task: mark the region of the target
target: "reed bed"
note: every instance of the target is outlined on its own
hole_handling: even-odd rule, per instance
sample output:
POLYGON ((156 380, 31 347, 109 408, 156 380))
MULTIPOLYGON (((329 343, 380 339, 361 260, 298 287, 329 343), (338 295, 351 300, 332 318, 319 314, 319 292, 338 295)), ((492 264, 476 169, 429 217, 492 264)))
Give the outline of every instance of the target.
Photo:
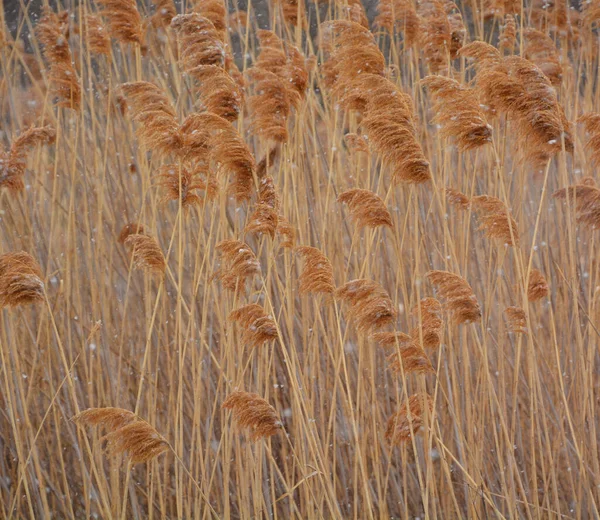
POLYGON ((425 0, 330 1, 118 0, 4 2, 0 17, 0 518, 195 518, 353 518, 598 518, 600 514, 600 349, 599 179, 600 145, 599 35, 600 3, 425 0))

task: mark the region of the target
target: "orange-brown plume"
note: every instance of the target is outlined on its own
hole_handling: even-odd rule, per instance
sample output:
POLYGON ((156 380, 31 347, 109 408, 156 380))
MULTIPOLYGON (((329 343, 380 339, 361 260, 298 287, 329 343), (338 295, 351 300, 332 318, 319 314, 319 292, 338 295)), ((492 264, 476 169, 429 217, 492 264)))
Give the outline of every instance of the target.
POLYGON ((428 394, 416 394, 409 397, 403 404, 399 410, 389 418, 385 435, 386 440, 393 445, 397 445, 410 440, 424 425, 426 413, 430 418, 433 412, 433 400, 428 394))
POLYGON ((457 5, 452 0, 446 0, 445 4, 450 32, 450 44, 449 53, 451 59, 456 59, 460 50, 464 44, 467 38, 467 32, 462 15, 457 5))
POLYGON ((516 222, 503 202, 494 197, 484 195, 473 197, 472 206, 477 213, 480 221, 480 225, 479 229, 485 231, 487 238, 498 239, 504 244, 511 246, 519 246, 519 232, 516 222))
POLYGON ((344 135, 344 139, 348 148, 354 152, 359 153, 369 153, 369 145, 366 136, 359 135, 355 133, 348 133, 344 135))
POLYGON ((50 144, 54 142, 56 137, 56 130, 50 125, 42 127, 32 127, 27 130, 14 139, 8 152, 4 151, 0 151, 0 188, 5 187, 13 192, 23 191, 24 187, 24 183, 23 178, 26 171, 26 164, 28 152, 38 144, 50 144))
POLYGON ((442 0, 426 0, 418 3, 418 12, 421 22, 419 26, 419 45, 425 57, 425 61, 429 66, 431 72, 435 74, 444 71, 448 68, 449 55, 452 44, 452 37, 449 19, 447 14, 446 3, 442 0))
POLYGON ((578 184, 557 190, 552 197, 564 200, 568 199, 569 205, 575 209, 577 222, 593 229, 600 227, 600 189, 594 185, 584 184, 578 184))
POLYGON ((338 198, 338 202, 344 203, 348 204, 351 216, 359 228, 367 227, 374 228, 380 226, 386 226, 392 228, 393 226, 391 215, 387 209, 384 202, 379 195, 368 190, 355 188, 345 191, 338 198))
POLYGON ((198 108, 207 110, 229 121, 235 121, 238 117, 243 107, 244 101, 244 91, 234 79, 221 67, 217 65, 201 65, 188 71, 188 73, 198 84, 197 92, 199 97, 198 104, 198 108))
POLYGON ((196 205, 202 202, 203 198, 196 193, 197 190, 205 190, 207 200, 214 200, 218 192, 218 186, 214 177, 207 176, 203 168, 195 167, 181 167, 181 180, 180 178, 178 165, 171 164, 162 166, 159 171, 158 178, 159 178, 158 185, 163 189, 163 195, 160 202, 164 204, 173 200, 177 200, 181 199, 182 207, 186 208, 192 205, 196 205), (208 178, 202 179, 203 175, 208 178))
POLYGON ((389 367, 393 372, 408 374, 412 373, 421 374, 434 373, 435 371, 431 363, 424 350, 414 342, 400 348, 388 357, 389 367))
POLYGON ((374 26, 386 29, 390 34, 394 34, 394 27, 403 32, 404 36, 404 43, 405 47, 410 47, 418 41, 419 37, 420 20, 414 7, 410 0, 379 0, 378 5, 378 14, 374 21, 374 26))
POLYGON ((265 400, 256 394, 240 391, 235 391, 228 396, 222 405, 223 408, 231 410, 239 428, 247 428, 251 430, 250 439, 254 441, 277 434, 282 428, 282 423, 274 408, 265 400))
POLYGON ((333 274, 333 268, 329 260, 319 249, 308 246, 305 246, 296 248, 296 252, 304 259, 304 265, 301 273, 299 277, 299 288, 300 294, 315 293, 322 293, 330 295, 335 292, 335 282, 333 274))
POLYGON ((167 155, 171 153, 179 153, 182 146, 182 138, 179 133, 179 128, 175 111, 163 91, 159 87, 152 83, 142 81, 122 84, 119 88, 127 100, 128 113, 137 124, 136 134, 142 145, 147 149, 162 155, 167 155))
POLYGON ((539 270, 534 268, 530 271, 528 285, 528 289, 527 293, 528 301, 533 302, 537 301, 548 296, 549 292, 549 286, 546 279, 543 274, 539 270))
POLYGON ((243 328, 242 338, 242 343, 252 348, 259 347, 265 343, 277 339, 278 335, 276 324, 272 317, 267 314, 261 305, 255 304, 248 304, 230 313, 229 320, 240 323, 243 328))
POLYGON ((147 462, 170 449, 168 442, 148 423, 129 411, 118 408, 106 407, 108 408, 92 408, 82 411, 71 419, 79 426, 99 426, 108 432, 99 440, 106 441, 107 451, 114 456, 126 452, 132 464, 147 462))
POLYGON ((170 24, 172 19, 177 15, 177 11, 173 0, 152 0, 154 7, 154 13, 151 19, 151 23, 156 27, 168 27, 170 24))
POLYGON ((300 25, 305 25, 305 11, 304 0, 276 0, 275 4, 280 6, 284 20, 289 23, 295 26, 300 25))
POLYGON ((524 52, 526 58, 536 64, 549 79, 552 84, 558 88, 562 82, 563 69, 560 61, 560 57, 552 39, 545 33, 532 28, 526 28, 523 33, 525 43, 524 52))
POLYGON ((359 24, 368 29, 369 27, 369 21, 364 7, 361 0, 346 0, 344 3, 338 2, 336 6, 340 15, 345 13, 345 18, 350 21, 359 24))
POLYGON ((519 307, 512 306, 505 308, 504 313, 506 320, 507 329, 511 332, 516 333, 527 334, 527 323, 526 314, 524 310, 519 307))
POLYGON ((278 216, 278 223, 276 231, 277 235, 283 238, 280 243, 280 247, 287 248, 294 248, 295 244, 296 230, 288 220, 280 213, 278 216))
POLYGON ((198 14, 210 20, 219 34, 221 41, 225 41, 227 26, 227 10, 222 0, 193 0, 193 12, 198 14))
POLYGON ((505 14, 504 24, 501 28, 498 44, 498 49, 507 51, 511 54, 513 53, 517 42, 517 30, 515 18, 512 14, 505 14))
POLYGON ((396 348, 401 349, 406 347, 414 343, 414 338, 403 332, 394 331, 392 332, 378 332, 371 334, 371 338, 381 346, 384 350, 388 350, 396 348))
POLYGON ((412 310, 412 314, 419 322, 419 326, 415 328, 411 331, 411 335, 415 342, 425 348, 437 349, 441 343, 443 322, 442 317, 442 308, 440 302, 434 298, 429 297, 421 300, 417 306, 412 310))
POLYGON ((171 27, 176 31, 180 50, 180 61, 184 70, 189 71, 203 65, 216 65, 220 67, 224 67, 225 63, 226 52, 224 44, 221 39, 219 33, 212 22, 208 19, 196 13, 189 14, 181 14, 174 17, 171 22, 171 27))
POLYGON ((215 248, 220 252, 222 259, 222 266, 213 276, 221 280, 224 287, 231 290, 243 290, 246 280, 260 273, 260 265, 254 253, 246 243, 234 239, 222 241, 215 248))
POLYGON ((156 239, 145 234, 131 234, 124 241, 125 244, 132 247, 133 265, 138 269, 150 272, 155 272, 160 274, 164 274, 166 269, 166 262, 161 249, 156 239))
POLYGON ((138 223, 129 223, 122 228, 118 237, 118 242, 124 244, 126 239, 131 235, 138 234, 142 235, 145 234, 145 229, 143 225, 138 223))
POLYGON ((44 284, 42 280, 42 273, 38 264, 31 255, 23 251, 14 253, 6 253, 0 256, 0 307, 12 307, 42 302, 44 301, 44 284))
POLYGON ((432 284, 437 287, 440 297, 444 299, 445 307, 451 314, 455 324, 468 323, 478 321, 482 316, 480 307, 471 287, 465 279, 453 273, 445 271, 429 271, 426 276, 432 284))
POLYGON ((272 177, 263 177, 260 182, 259 199, 255 209, 251 216, 249 217, 249 221, 244 230, 247 233, 269 234, 273 239, 279 223, 279 217, 278 213, 280 206, 279 195, 278 197, 272 177))
POLYGON ((348 21, 336 20, 321 24, 321 46, 327 58, 321 69, 325 83, 328 87, 333 87, 338 79, 352 79, 363 74, 374 74, 383 76, 385 68, 385 58, 379 49, 371 32, 360 24, 348 21))
POLYGON ((387 292, 376 282, 366 279, 357 279, 348 282, 336 290, 335 295, 337 299, 344 301, 351 306, 348 314, 349 318, 355 322, 357 329, 361 332, 367 332, 373 329, 378 329, 393 322, 398 313, 387 292))
POLYGON ((85 16, 85 23, 84 25, 85 35, 88 47, 91 53, 109 55, 111 52, 111 43, 109 35, 100 18, 95 15, 89 14, 85 16))
POLYGON ((44 47, 44 56, 49 66, 48 77, 50 84, 50 93, 57 98, 57 106, 79 110, 81 102, 81 88, 77 74, 73 66, 71 54, 68 42, 68 26, 65 18, 46 8, 42 18, 36 26, 36 34, 39 41, 44 47))
POLYGON ((256 168, 256 175, 260 180, 267 175, 269 169, 277 158, 279 154, 280 146, 278 145, 274 145, 265 156, 261 159, 256 168))
POLYGON ((446 199, 448 203, 462 210, 468 210, 471 202, 469 197, 461 192, 455 189, 450 187, 446 187, 445 190, 446 199))
POLYGON ((474 90, 464 86, 453 79, 442 76, 429 76, 421 81, 429 90, 434 102, 433 107, 435 114, 432 122, 440 125, 442 138, 453 138, 461 151, 479 147, 491 142, 492 128, 487 123, 479 102, 478 96, 474 90))
POLYGON ((579 117, 577 122, 584 124, 585 132, 589 135, 584 148, 590 153, 592 166, 596 167, 600 165, 600 113, 589 113, 579 117))
POLYGON ((142 19, 136 4, 136 0, 97 0, 97 3, 102 7, 101 13, 108 21, 109 32, 113 38, 120 42, 125 44, 129 43, 142 44, 143 36, 143 30, 142 19))
POLYGON ((192 114, 185 119, 181 126, 180 131, 184 140, 183 154, 185 158, 213 163, 217 169, 217 173, 224 176, 233 175, 233 179, 230 183, 230 191, 237 201, 242 201, 250 198, 254 184, 255 161, 246 143, 231 123, 215 114, 206 112, 192 114))

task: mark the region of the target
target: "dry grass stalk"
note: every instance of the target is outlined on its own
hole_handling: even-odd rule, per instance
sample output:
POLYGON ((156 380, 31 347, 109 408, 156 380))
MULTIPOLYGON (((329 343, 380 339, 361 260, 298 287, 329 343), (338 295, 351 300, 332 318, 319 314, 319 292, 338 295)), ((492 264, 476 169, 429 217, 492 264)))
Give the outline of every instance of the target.
POLYGON ((125 239, 124 243, 132 248, 133 264, 135 268, 149 272, 152 272, 164 275, 166 268, 166 261, 159 245, 155 238, 145 234, 131 234, 125 239))
POLYGON ((430 419, 433 413, 433 400, 429 395, 423 394, 416 394, 409 397, 407 402, 404 402, 400 409, 389 418, 385 435, 386 440, 392 445, 397 445, 410 440, 415 435, 421 430, 425 423, 425 416, 428 415, 430 419))
POLYGON ((272 317, 267 314, 261 305, 255 304, 248 304, 230 313, 229 317, 230 321, 239 322, 243 328, 242 339, 243 344, 252 348, 257 348, 265 343, 276 340, 278 336, 276 324, 272 317))
POLYGON ((427 277, 434 286, 436 286, 440 296, 444 299, 445 307, 451 314, 455 324, 469 323, 478 321, 482 316, 480 307, 471 287, 465 279, 453 273, 445 271, 431 271, 427 273, 427 277))
POLYGON ((244 290, 246 280, 260 273, 260 264, 255 255, 248 245, 243 242, 236 240, 225 240, 216 245, 216 250, 221 253, 222 261, 222 267, 212 275, 220 280, 225 288, 231 290, 244 290))
POLYGON ((17 306, 43 302, 45 298, 45 292, 41 269, 35 259, 27 252, 22 251, 14 253, 7 253, 0 255, 0 307, 13 307, 17 306))
POLYGON ((336 290, 335 295, 336 299, 341 300, 350 305, 348 316, 350 320, 354 321, 359 332, 365 333, 374 329, 379 329, 386 325, 393 323, 398 313, 387 292, 376 282, 366 279, 357 279, 348 282, 336 290))
POLYGON ((79 426, 100 426, 108 432, 99 440, 106 441, 107 451, 114 456, 126 452, 132 464, 147 462, 170 449, 168 442, 148 423, 140 419, 132 412, 119 408, 106 407, 108 408, 90 408, 81 412, 71 419, 79 426))
POLYGON ((122 43, 127 44, 131 43, 141 45, 143 40, 143 31, 142 18, 137 8, 136 0, 96 0, 101 7, 101 13, 108 21, 109 32, 113 38, 122 43))
POLYGON ((298 280, 300 294, 315 293, 321 293, 331 295, 335 292, 335 282, 333 274, 333 268, 329 260, 319 249, 308 246, 305 246, 296 248, 296 252, 304 259, 304 266, 298 280))
POLYGON ((549 294, 549 286, 543 274, 539 270, 534 268, 530 271, 528 284, 528 288, 527 293, 528 301, 533 302, 538 301, 543 298, 547 297, 549 294))
POLYGON ((343 192, 338 198, 338 202, 344 203, 348 204, 351 216, 359 228, 367 227, 371 228, 375 228, 379 226, 393 227, 392 217, 380 196, 373 192, 367 190, 355 188, 343 192))
POLYGON ((480 225, 479 229, 485 231, 487 237, 493 239, 498 239, 504 244, 510 246, 519 246, 519 234, 516 222, 503 202, 494 197, 483 195, 474 197, 471 202, 473 207, 477 213, 480 221, 480 225))
POLYGON ((255 441, 277 434, 282 428, 282 423, 274 408, 265 400, 256 394, 240 391, 235 391, 228 396, 222 405, 223 408, 231 410, 239 428, 246 428, 250 429, 250 440, 255 441))
POLYGON ((513 306, 505 308, 504 313, 506 319, 507 327, 510 332, 523 334, 527 334, 527 320, 525 312, 522 308, 513 306))
POLYGON ((439 348, 441 343, 443 322, 442 315, 442 308, 440 302, 434 298, 429 297, 421 300, 417 306, 412 311, 412 315, 419 320, 419 326, 411 331, 411 335, 415 342, 416 342, 424 348, 434 349, 439 348))
POLYGON ((42 127, 32 127, 27 130, 14 139, 9 150, 0 152, 0 188, 5 187, 10 191, 15 193, 24 190, 24 180, 23 180, 26 170, 27 155, 33 148, 39 144, 51 144, 55 142, 56 132, 54 128, 50 125, 42 127))
POLYGON ((459 149, 463 151, 479 147, 490 143, 492 139, 492 127, 487 123, 479 102, 478 96, 474 90, 462 85, 455 80, 442 76, 429 76, 422 80, 422 84, 428 88, 434 102, 433 109, 435 115, 432 122, 441 125, 441 137, 454 139, 459 149))

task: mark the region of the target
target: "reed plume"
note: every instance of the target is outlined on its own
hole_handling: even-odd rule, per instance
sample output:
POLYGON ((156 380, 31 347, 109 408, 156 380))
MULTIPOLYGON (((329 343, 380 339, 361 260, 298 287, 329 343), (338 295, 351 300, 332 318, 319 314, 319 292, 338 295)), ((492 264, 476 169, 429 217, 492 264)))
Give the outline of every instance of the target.
POLYGON ((127 44, 131 43, 141 45, 143 40, 143 31, 142 18, 137 8, 136 0, 97 0, 97 4, 101 6, 100 14, 108 20, 108 24, 109 32, 113 38, 122 43, 127 44))
POLYGON ((124 244, 126 239, 131 235, 137 234, 142 235, 146 234, 145 228, 142 224, 133 222, 135 223, 129 223, 124 225, 119 234, 118 239, 118 243, 124 244))
POLYGON ((418 7, 417 11, 420 18, 419 33, 419 46, 422 51, 431 72, 436 74, 447 70, 450 51, 452 44, 452 37, 450 25, 447 13, 446 1, 442 0, 425 0, 418 3, 418 7))
POLYGON ((385 434, 386 440, 392 445, 398 445, 409 440, 421 430, 425 422, 425 416, 427 415, 431 418, 433 411, 433 400, 428 394, 416 394, 409 397, 407 401, 403 403, 399 410, 389 418, 385 434))
POLYGON ((221 41, 225 42, 227 27, 227 9, 222 0, 195 0, 192 2, 193 6, 192 11, 211 21, 218 33, 221 41))
POLYGON ((122 84, 120 90, 127 102, 128 113, 137 124, 136 135, 144 147, 160 155, 178 154, 182 148, 182 137, 180 133, 175 111, 163 91, 159 87, 152 83, 142 81, 122 84))
POLYGON ((43 46, 43 54, 49 67, 48 76, 51 94, 57 98, 57 106, 79 110, 81 102, 81 88, 76 70, 73 66, 71 54, 68 41, 69 35, 65 17, 62 18, 47 7, 43 16, 36 26, 35 30, 39 41, 43 46))
POLYGON ((344 135, 344 139, 348 148, 352 151, 356 153, 369 153, 369 148, 368 141, 366 137, 355 133, 348 133, 344 135))
POLYGON ((455 324, 469 323, 478 321, 482 316, 480 307, 471 287, 465 279, 451 272, 434 270, 427 273, 427 277, 432 284, 437 287, 440 297, 444 299, 445 307, 450 313, 455 324))
POLYGON ((394 34, 394 28, 401 30, 404 36, 404 47, 410 47, 417 43, 419 39, 420 19, 411 1, 409 0, 379 0, 377 5, 378 13, 374 20, 375 27, 386 29, 390 34, 394 34))
POLYGON ((415 328, 411 331, 411 336, 415 342, 425 348, 434 349, 439 348, 441 343, 443 322, 442 317, 442 308, 439 301, 432 297, 428 297, 421 300, 417 306, 412 310, 412 314, 419 322, 419 326, 415 328))
POLYGON ((509 55, 513 53, 517 42, 517 30, 515 18, 512 14, 506 14, 505 16, 504 23, 501 28, 498 43, 498 48, 500 51, 504 50, 508 51, 509 55))
POLYGON ((166 268, 166 261, 159 245, 155 238, 145 234, 131 234, 125 239, 124 243, 132 248, 133 264, 135 268, 149 272, 153 272, 164 275, 166 268))
POLYGON ((363 74, 373 74, 383 76, 385 68, 385 58, 379 49, 371 32, 361 25, 350 21, 337 20, 321 24, 321 46, 327 58, 326 62, 321 66, 321 70, 324 82, 330 88, 334 86, 339 79, 352 79, 363 74))
POLYGON ((279 154, 280 149, 280 145, 274 145, 265 156, 258 162, 256 169, 256 175, 258 179, 261 179, 267 175, 270 167, 273 165, 279 154))
POLYGON ((244 90, 240 86, 223 68, 217 65, 200 65, 188 71, 189 76, 193 78, 198 86, 197 91, 199 99, 197 105, 199 109, 203 109, 213 113, 229 121, 236 121, 243 108, 245 96, 244 90))
POLYGON ((181 167, 172 164, 162 166, 159 171, 158 178, 158 185, 163 189, 163 195, 160 202, 164 204, 174 200, 181 200, 182 208, 187 208, 193 205, 197 205, 201 203, 203 198, 196 193, 197 190, 204 190, 209 201, 214 199, 218 193, 218 186, 215 179, 209 176, 206 180, 201 178, 201 175, 206 175, 204 169, 199 167, 181 167))
POLYGON ((216 250, 221 254, 222 260, 222 266, 213 276, 219 279, 225 288, 232 290, 243 290, 245 285, 246 280, 260 273, 260 264, 254 253, 246 243, 232 239, 223 241, 216 245, 216 250))
POLYGON ((539 300, 548 296, 549 292, 549 286, 546 279, 542 273, 537 269, 535 268, 530 271, 527 292, 528 301, 531 302, 539 301, 539 300))
POLYGON ((527 334, 527 325, 526 314, 524 310, 519 307, 511 306, 504 309, 504 313, 506 320, 507 329, 513 333, 527 334))
POLYGON ((24 177, 26 170, 27 155, 33 148, 39 144, 51 144, 55 142, 56 136, 56 131, 52 126, 48 125, 43 127, 32 127, 22 133, 12 141, 11 148, 7 151, 0 151, 0 188, 4 187, 14 193, 24 190, 24 177))
POLYGON ((295 246, 296 231, 292 224, 282 214, 278 214, 278 222, 276 232, 278 236, 282 237, 279 247, 293 249, 295 246))
POLYGON ((450 187, 445 187, 445 193, 447 202, 461 210, 467 210, 470 208, 471 202, 470 198, 466 195, 459 191, 455 189, 450 187))
POLYGON ((222 405, 223 408, 231 410, 239 428, 250 428, 250 441, 256 441, 276 434, 283 428, 282 423, 274 408, 265 400, 256 394, 240 391, 235 391, 228 396, 222 405))
POLYGON ((171 22, 171 26, 176 32, 180 50, 180 61, 183 69, 189 72, 198 67, 206 65, 215 65, 221 67, 225 66, 226 51, 225 46, 218 31, 210 20, 196 13, 181 14, 174 17, 171 22))
POLYGON ((345 14, 345 18, 350 21, 358 24, 368 29, 369 27, 369 22, 365 8, 360 0, 346 0, 346 3, 338 3, 337 7, 340 14, 345 14))
POLYGON ((378 329, 394 321, 398 313, 387 292, 376 282, 366 279, 357 279, 348 282, 336 290, 335 295, 336 299, 346 302, 350 307, 348 314, 349 319, 354 321, 359 332, 365 333, 373 329, 378 329))
POLYGON ((247 233, 269 234, 273 240, 279 224, 279 218, 280 200, 275 188, 274 182, 271 177, 265 177, 260 180, 259 198, 253 214, 249 217, 249 221, 244 230, 247 233))
POLYGON ((90 53, 96 54, 111 55, 111 42, 108 33, 99 16, 88 14, 85 17, 84 29, 85 27, 85 36, 90 53))
POLYGON ((150 20, 152 25, 156 27, 162 27, 164 28, 169 26, 173 18, 178 14, 173 0, 152 0, 154 7, 154 13, 150 20))
POLYGON ((351 216, 359 228, 367 227, 374 228, 381 226, 393 227, 391 215, 387 209, 384 202, 379 195, 368 190, 355 188, 344 192, 337 198, 338 202, 344 203, 348 204, 351 216))
POLYGON ((600 163, 600 113, 589 113, 583 115, 578 118, 577 122, 583 124, 588 137, 584 148, 590 153, 592 166, 597 167, 600 163))
POLYGON ((276 340, 278 336, 276 324, 272 317, 267 314, 261 305, 255 304, 248 304, 230 313, 229 320, 240 323, 243 328, 242 337, 242 343, 252 348, 257 348, 265 343, 276 340))
POLYGON ((379 346, 388 351, 395 348, 400 349, 408 347, 414 343, 414 339, 412 336, 402 332, 397 331, 389 332, 380 332, 372 333, 370 336, 379 346))
POLYGON ((484 231, 487 237, 493 239, 499 239, 503 244, 511 246, 519 246, 519 232, 516 222, 503 202, 494 197, 483 195, 474 197, 471 202, 473 207, 477 213, 480 221, 480 225, 479 229, 484 231))
POLYGON ((454 139, 458 147, 462 151, 479 147, 491 142, 492 130, 491 126, 487 123, 475 91, 462 85, 455 80, 442 76, 429 76, 422 80, 422 84, 428 88, 434 102, 433 108, 435 115, 432 122, 441 125, 441 137, 454 139))
POLYGON ((449 54, 451 59, 455 59, 458 57, 458 53, 463 46, 467 38, 467 32, 461 12, 457 5, 452 0, 445 0, 445 8, 447 15, 450 33, 450 41, 449 54))
POLYGON ((35 259, 27 252, 22 251, 20 252, 0 254, 0 307, 13 307, 17 306, 43 302, 45 298, 45 292, 41 269, 35 259))
POLYGON ((71 419, 80 427, 95 426, 102 427, 107 433, 99 440, 106 441, 106 449, 112 455, 117 455, 126 452, 132 464, 148 462, 171 448, 168 442, 148 423, 129 411, 119 408, 106 407, 108 408, 90 408, 81 412, 71 419))
POLYGON ((552 39, 544 32, 531 28, 526 28, 523 33, 525 43, 524 50, 524 54, 525 58, 536 64, 547 77, 554 87, 558 88, 562 83, 563 69, 560 61, 560 57, 552 39))
POLYGON ((214 164, 218 174, 225 176, 232 175, 233 179, 230 183, 230 191, 238 202, 249 199, 254 185, 255 161, 246 143, 230 122, 214 114, 207 112, 188 116, 179 128, 184 141, 183 152, 183 157, 214 164))
POLYGON ((389 368, 394 372, 408 374, 414 373, 422 375, 436 372, 422 347, 413 342, 402 347, 388 357, 389 368))
POLYGON ((594 185, 584 184, 578 184, 560 189, 553 193, 553 197, 562 200, 568 199, 570 205, 575 208, 576 218, 577 222, 592 229, 597 229, 600 225, 600 189, 594 185))
POLYGON ((322 293, 328 295, 332 295, 335 291, 335 283, 332 264, 329 260, 319 249, 308 246, 297 247, 296 252, 304 259, 304 265, 298 281, 300 294, 315 293, 322 293))

